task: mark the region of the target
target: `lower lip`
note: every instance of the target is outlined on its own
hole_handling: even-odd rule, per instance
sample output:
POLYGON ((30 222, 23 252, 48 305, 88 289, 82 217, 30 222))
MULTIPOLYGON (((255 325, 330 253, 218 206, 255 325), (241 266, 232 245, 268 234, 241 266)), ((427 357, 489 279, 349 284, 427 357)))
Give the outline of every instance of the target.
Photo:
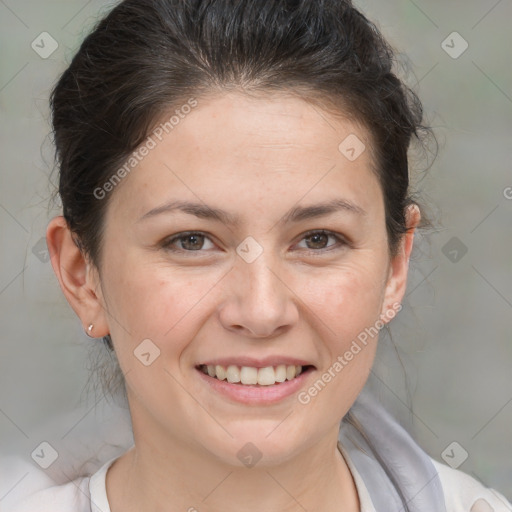
POLYGON ((247 385, 230 383, 225 380, 220 380, 203 373, 200 369, 196 369, 201 379, 215 391, 224 396, 236 402, 252 405, 269 405, 281 401, 297 392, 303 386, 313 369, 311 367, 292 380, 272 385, 265 386, 255 385, 247 385))

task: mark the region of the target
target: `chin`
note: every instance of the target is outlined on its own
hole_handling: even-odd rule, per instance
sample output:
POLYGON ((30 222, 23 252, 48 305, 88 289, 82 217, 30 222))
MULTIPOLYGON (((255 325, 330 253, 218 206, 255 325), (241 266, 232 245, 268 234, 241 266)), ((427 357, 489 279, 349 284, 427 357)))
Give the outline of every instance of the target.
POLYGON ((240 422, 237 427, 226 425, 227 429, 234 438, 230 438, 226 435, 212 441, 210 446, 204 446, 216 457, 226 464, 238 467, 266 467, 277 466, 290 460, 307 447, 311 443, 305 442, 304 433, 300 434, 289 429, 289 419, 280 422, 270 421, 240 422))

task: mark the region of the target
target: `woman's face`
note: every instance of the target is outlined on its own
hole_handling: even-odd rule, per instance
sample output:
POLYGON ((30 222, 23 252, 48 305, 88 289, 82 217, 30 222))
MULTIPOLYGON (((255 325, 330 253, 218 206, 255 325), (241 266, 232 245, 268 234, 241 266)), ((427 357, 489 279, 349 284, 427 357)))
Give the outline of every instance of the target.
MULTIPOLYGON (((145 443, 179 443, 239 466, 246 455, 263 456, 261 464, 286 460, 337 432, 339 422, 353 403, 369 375, 377 343, 374 326, 392 318, 404 292, 408 253, 389 260, 383 197, 378 180, 372 172, 368 133, 355 123, 337 118, 295 97, 282 95, 256 99, 233 93, 201 101, 164 137, 152 136, 155 144, 112 192, 106 217, 100 280, 93 285, 104 317, 95 316, 95 326, 107 325, 125 378, 135 434, 145 443), (240 371, 245 382, 260 381, 261 385, 222 381, 223 369, 207 376, 204 365, 223 367, 232 382, 240 371), (303 366, 301 374, 293 379, 294 371, 284 367, 303 366), (273 384, 287 373, 290 380, 273 384)), ((91 318, 83 313, 84 325, 91 318)))

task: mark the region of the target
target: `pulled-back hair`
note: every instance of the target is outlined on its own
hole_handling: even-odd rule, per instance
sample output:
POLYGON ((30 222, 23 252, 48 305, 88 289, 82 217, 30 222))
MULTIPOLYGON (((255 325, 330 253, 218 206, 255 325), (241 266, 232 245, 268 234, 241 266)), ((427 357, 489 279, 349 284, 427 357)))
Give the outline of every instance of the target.
POLYGON ((144 140, 162 114, 182 105, 192 96, 199 97, 236 89, 251 94, 287 91, 322 105, 331 112, 350 116, 367 128, 372 139, 373 166, 383 191, 389 248, 392 256, 406 228, 405 209, 413 201, 409 195, 408 149, 411 139, 423 132, 421 104, 414 92, 405 86, 393 72, 394 54, 375 26, 346 0, 125 0, 114 8, 87 37, 52 91, 51 106, 57 159, 60 169, 59 190, 65 218, 78 243, 99 269, 105 213, 109 200, 98 200, 93 192, 105 183, 144 140))
POLYGON ((253 95, 283 92, 292 93, 321 106, 331 113, 348 116, 366 128, 371 138, 372 163, 383 192, 389 252, 393 256, 406 229, 406 207, 415 202, 409 189, 408 152, 412 139, 421 140, 429 130, 422 125, 422 106, 415 93, 398 78, 394 70, 395 54, 376 27, 347 0, 124 0, 104 17, 85 40, 52 91, 51 104, 57 161, 60 169, 59 189, 64 215, 78 245, 100 270, 102 239, 108 198, 99 200, 93 192, 107 182, 145 139, 163 115, 183 105, 192 97, 199 100, 215 94, 236 91, 253 95))

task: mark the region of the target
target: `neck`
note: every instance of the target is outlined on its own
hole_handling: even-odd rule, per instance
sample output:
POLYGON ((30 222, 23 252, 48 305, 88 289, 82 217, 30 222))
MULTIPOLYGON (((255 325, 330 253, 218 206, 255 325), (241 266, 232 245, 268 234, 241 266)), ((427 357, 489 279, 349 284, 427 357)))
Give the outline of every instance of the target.
POLYGON ((320 441, 285 462, 272 466, 248 468, 228 465, 214 457, 198 445, 185 444, 182 440, 162 439, 157 436, 138 436, 134 427, 135 446, 113 463, 106 476, 107 493, 112 512, 150 511, 159 512, 187 511, 192 512, 212 512, 220 510, 224 512, 259 512, 263 510, 279 510, 285 512, 301 512, 314 510, 355 512, 360 510, 355 483, 343 457, 337 447, 338 430, 333 430, 320 441))

